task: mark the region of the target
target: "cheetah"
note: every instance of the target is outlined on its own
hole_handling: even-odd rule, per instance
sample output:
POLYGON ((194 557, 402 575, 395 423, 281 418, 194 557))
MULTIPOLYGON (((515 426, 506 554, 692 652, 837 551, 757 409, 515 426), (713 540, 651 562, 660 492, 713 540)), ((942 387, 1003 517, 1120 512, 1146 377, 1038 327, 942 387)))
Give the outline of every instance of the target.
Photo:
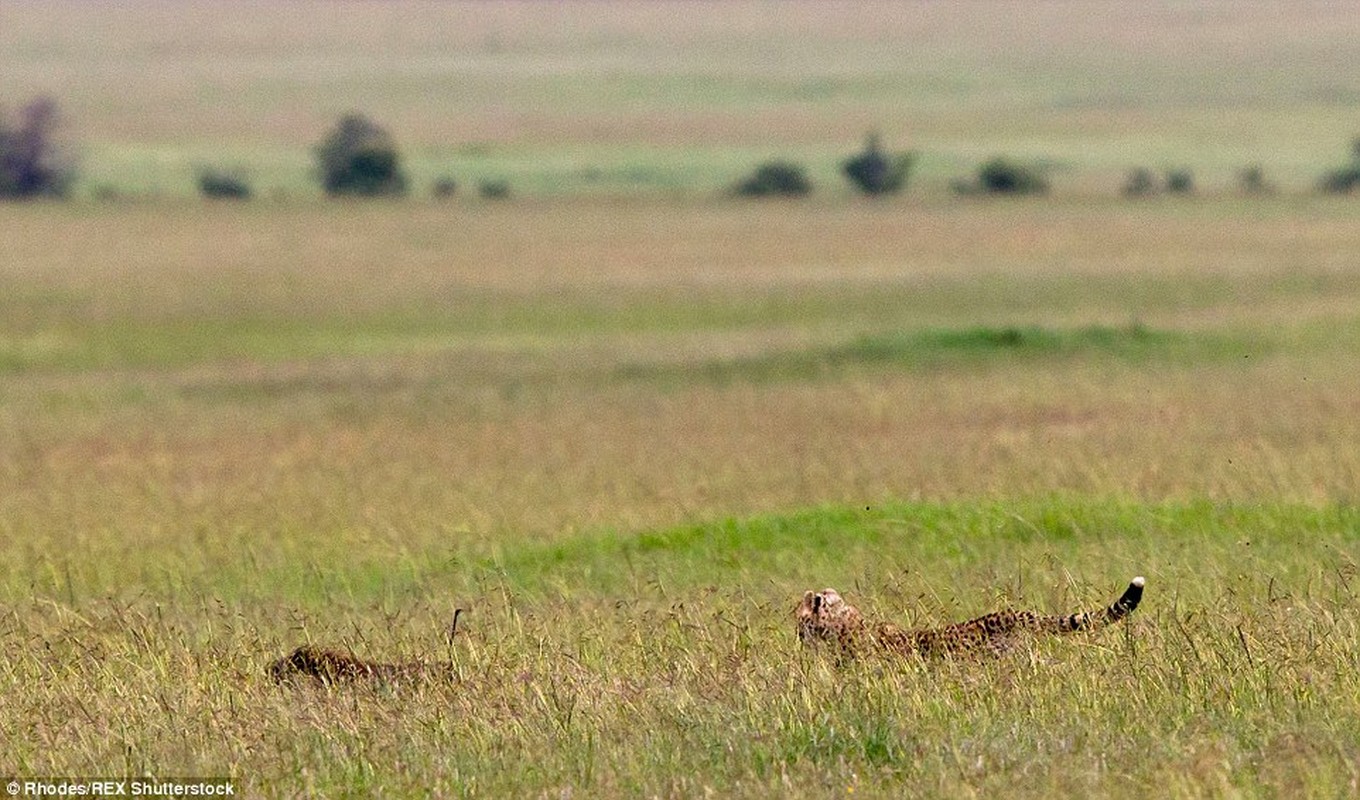
MULTIPOLYGON (((267 673, 275 682, 285 683, 297 678, 309 678, 327 685, 356 681, 367 681, 383 684, 414 683, 430 680, 452 680, 456 674, 452 664, 417 661, 389 663, 364 660, 347 652, 310 645, 302 645, 291 653, 271 663, 267 673)), ((459 608, 455 612, 448 634, 450 642, 457 633, 458 619, 465 609, 459 608)))
POLYGON ((846 602, 835 589, 828 588, 820 592, 806 591, 796 610, 798 637, 805 646, 827 643, 834 645, 842 656, 852 656, 865 651, 928 657, 965 655, 1006 650, 1020 633, 1054 634, 1097 629, 1119 621, 1138 607, 1146 580, 1140 576, 1134 578, 1121 596, 1110 605, 1100 610, 1066 615, 1046 615, 1033 612, 1008 609, 942 628, 910 630, 885 622, 868 622, 858 609, 846 602))

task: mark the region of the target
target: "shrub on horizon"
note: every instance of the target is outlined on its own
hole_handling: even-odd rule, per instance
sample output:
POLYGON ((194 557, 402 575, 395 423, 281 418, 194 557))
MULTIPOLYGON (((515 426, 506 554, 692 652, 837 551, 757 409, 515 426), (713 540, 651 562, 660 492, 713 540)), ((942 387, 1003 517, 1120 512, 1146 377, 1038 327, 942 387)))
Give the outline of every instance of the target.
POLYGON ((1335 169, 1325 173, 1319 181, 1318 187, 1321 192, 1329 194, 1350 194, 1360 187, 1360 165, 1335 169))
POLYGON ((1039 194, 1047 193, 1049 186, 1048 181, 1038 169, 1017 163, 1003 157, 997 157, 983 164, 978 170, 976 190, 983 193, 1012 195, 1039 194))
POLYGON ((343 117, 315 150, 323 189, 330 196, 400 196, 407 192, 407 179, 400 166, 400 156, 391 135, 380 126, 359 114, 350 114, 343 117))
POLYGON ((897 193, 905 188, 916 154, 912 152, 890 154, 883 151, 877 134, 870 133, 867 138, 864 151, 842 162, 842 172, 864 194, 874 196, 897 193))
POLYGON ((0 198, 27 199, 41 197, 65 197, 74 181, 74 160, 59 140, 61 117, 56 102, 48 97, 37 97, 20 110, 17 123, 12 127, 0 113, 0 198))
POLYGON ((253 191, 246 176, 242 171, 216 168, 206 168, 199 171, 197 181, 200 193, 206 198, 219 199, 249 200, 253 195, 253 191))
POLYGON ((1331 194, 1350 194, 1360 187, 1360 136, 1351 142, 1351 161, 1348 165, 1328 171, 1319 179, 1318 188, 1321 192, 1331 194))
POLYGON ((509 198, 511 192, 511 188, 509 182, 503 179, 485 179, 479 183, 478 192, 481 198, 489 200, 501 200, 509 198))
POLYGON ((1121 193, 1127 197, 1142 197, 1154 194, 1158 191, 1156 179, 1152 171, 1146 168, 1135 168, 1128 172, 1121 193))
POLYGON ((1193 174, 1189 169, 1180 168, 1169 170, 1166 175, 1166 190, 1173 194, 1192 194, 1195 189, 1195 184, 1193 174))
POLYGON ((436 179, 431 186, 431 196, 435 199, 441 200, 453 197, 456 193, 458 185, 454 178, 447 176, 443 176, 436 179))
POLYGON ((1257 164, 1251 164, 1239 171, 1238 176, 1239 185, 1243 193, 1251 195, 1271 194, 1275 191, 1275 186, 1267 180, 1263 168, 1257 164))
POLYGON ((811 192, 812 186, 802 166, 789 161, 775 160, 759 165, 754 173, 737 183, 733 190, 736 195, 743 197, 770 197, 774 196, 793 197, 805 196, 811 192))

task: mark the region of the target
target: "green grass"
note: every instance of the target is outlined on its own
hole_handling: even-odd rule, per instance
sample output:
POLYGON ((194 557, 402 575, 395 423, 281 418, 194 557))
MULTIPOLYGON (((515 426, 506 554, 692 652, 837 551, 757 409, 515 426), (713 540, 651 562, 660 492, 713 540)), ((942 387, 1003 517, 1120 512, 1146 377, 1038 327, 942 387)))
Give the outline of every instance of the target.
POLYGON ((67 592, 35 586, 30 609, 6 626, 10 643, 48 642, 41 658, 7 647, 0 671, 15 683, 42 680, 41 690, 16 694, 9 765, 26 774, 107 769, 130 771, 167 764, 219 773, 224 763, 250 790, 496 796, 566 788, 594 795, 717 792, 731 796, 921 795, 1094 793, 1117 796, 1295 792, 1309 797, 1348 793, 1358 764, 1356 559, 1360 554, 1360 521, 1353 508, 1270 504, 1146 504, 1115 499, 1058 497, 1021 503, 890 504, 869 509, 836 507, 632 533, 587 532, 549 545, 508 542, 452 560, 438 547, 369 568, 326 558, 246 574, 216 573, 203 587, 166 595, 151 584, 141 598, 67 606, 67 592), (1034 642, 1007 656, 978 663, 865 661, 845 666, 797 650, 789 610, 800 589, 834 584, 867 610, 910 624, 941 624, 1010 603, 1052 612, 1106 603, 1134 572, 1149 576, 1147 598, 1126 626, 1089 637, 1034 642), (438 617, 471 598, 474 610, 454 651, 459 681, 404 689, 273 687, 261 672, 271 654, 305 639, 343 643, 368 656, 445 658, 438 617), (123 712, 109 744, 91 749, 80 713, 57 699, 67 696, 123 712), (254 610, 280 601, 296 610, 267 622, 254 610), (207 740, 181 731, 213 720, 219 732, 207 740), (289 588, 296 575, 311 572, 317 583, 289 588))
MULTIPOLYGON (((818 331, 821 342, 803 352, 773 354, 703 365, 703 371, 720 380, 743 374, 796 372, 848 363, 931 364, 941 358, 970 361, 997 355, 1054 356, 1099 352, 1130 358, 1261 349, 1262 336, 1237 330, 1181 332, 1131 326, 1088 325, 1062 331, 1030 323, 1081 303, 1088 315, 1125 318, 1213 308, 1237 303, 1354 292, 1356 284, 1350 275, 1308 272, 1244 279, 1224 274, 1187 275, 1175 282, 1135 275, 993 276, 981 282, 974 275, 888 278, 865 285, 799 286, 793 273, 787 285, 749 291, 625 288, 610 294, 570 289, 546 296, 459 286, 456 296, 436 302, 423 298, 377 310, 317 311, 254 299, 236 277, 218 276, 188 288, 171 304, 111 310, 100 303, 98 287, 47 289, 32 279, 10 281, 12 290, 0 305, 11 314, 0 326, 0 374, 123 368, 176 368, 194 364, 243 362, 276 363, 327 356, 372 358, 407 352, 453 352, 491 348, 536 353, 567 339, 583 343, 643 335, 795 328, 818 331), (1005 322, 954 329, 940 324, 961 317, 1005 322), (854 328, 875 332, 844 341, 854 328)), ((259 280, 279 293, 297 293, 308 276, 284 273, 259 280)), ((664 371, 671 367, 643 362, 621 367, 625 375, 664 371)))
POLYGON ((793 514, 729 520, 636 534, 596 533, 548 543, 498 543, 495 554, 474 562, 480 567, 504 574, 522 591, 543 590, 545 576, 568 573, 607 596, 635 589, 636 575, 670 581, 677 591, 704 585, 758 584, 762 574, 804 573, 847 585, 895 585, 924 565, 943 575, 991 559, 1019 564, 1036 549, 1079 554, 1076 563, 1114 548, 1121 570, 1112 570, 1109 581, 1130 570, 1161 568, 1159 550, 1178 538, 1177 552, 1201 545, 1217 552, 1232 544, 1251 556, 1234 568, 1246 574, 1279 558, 1281 570, 1295 559, 1281 558, 1295 536, 1320 537, 1350 554, 1360 542, 1360 516, 1350 507, 1264 506, 1207 503, 1151 505, 1113 499, 1056 498, 1017 503, 897 504, 859 508, 824 508, 793 514))

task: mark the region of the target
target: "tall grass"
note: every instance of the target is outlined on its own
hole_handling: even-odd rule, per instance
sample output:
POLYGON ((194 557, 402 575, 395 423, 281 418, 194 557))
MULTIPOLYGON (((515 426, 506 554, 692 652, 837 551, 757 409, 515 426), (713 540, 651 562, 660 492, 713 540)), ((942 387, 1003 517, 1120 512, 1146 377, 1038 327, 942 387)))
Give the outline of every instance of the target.
POLYGON ((1343 795, 1357 792, 1356 481, 1360 448, 1354 393, 1356 278, 1338 254, 1355 248, 1356 229, 1344 204, 1271 199, 1251 208, 1208 199, 1183 220, 1157 206, 922 207, 919 217, 827 206, 782 211, 679 203, 525 206, 452 212, 433 208, 7 208, 0 258, 0 617, 0 772, 27 776, 126 773, 234 775, 249 795, 669 796, 990 795, 1343 795), (841 666, 798 649, 789 615, 802 590, 833 585, 865 609, 907 625, 940 625, 1011 604, 1055 613, 1104 605, 1137 573, 1149 577, 1147 600, 1126 625, 1092 636, 1029 643, 1010 655, 977 663, 864 661, 841 666), (405 687, 274 685, 264 667, 302 642, 339 646, 369 658, 451 660, 459 680, 405 687), (442 634, 455 607, 473 608, 451 647, 442 634))
MULTIPOLYGON (((891 505, 872 510, 835 508, 627 535, 584 535, 547 547, 506 542, 489 555, 449 560, 439 549, 412 555, 435 573, 410 595, 381 588, 403 583, 398 569, 367 590, 347 579, 356 565, 332 567, 325 584, 352 588, 308 609, 282 613, 266 599, 224 602, 206 592, 79 603, 40 592, 8 617, 3 672, 14 691, 6 721, 12 768, 24 774, 166 771, 234 774, 249 788, 264 793, 522 795, 564 791, 601 796, 724 794, 747 796, 1053 794, 1200 796, 1232 791, 1329 796, 1353 792, 1360 764, 1355 573, 1360 524, 1352 509, 1279 505, 1145 504, 1056 498, 1019 504, 891 505), (940 624, 1009 603, 1053 612, 1107 603, 1134 570, 1149 574, 1147 599, 1125 625, 1096 634, 1027 642, 1015 653, 979 662, 863 660, 846 666, 799 650, 792 630, 791 605, 799 589, 831 582, 867 609, 912 625, 940 624), (263 672, 269 658, 305 639, 340 644, 364 655, 452 659, 459 679, 403 687, 272 685, 263 672), (462 639, 448 650, 439 636, 443 614, 470 600, 474 608, 462 639)), ((267 570, 252 579, 265 596, 280 578, 267 570)))

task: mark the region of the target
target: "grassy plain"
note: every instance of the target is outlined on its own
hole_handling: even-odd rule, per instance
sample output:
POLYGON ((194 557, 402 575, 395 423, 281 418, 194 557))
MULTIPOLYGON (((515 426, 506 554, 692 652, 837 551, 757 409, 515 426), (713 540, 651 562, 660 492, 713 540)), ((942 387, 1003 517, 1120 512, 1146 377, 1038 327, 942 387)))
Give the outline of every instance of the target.
POLYGON ((90 182, 153 195, 138 202, 0 205, 0 775, 233 775, 248 796, 733 797, 1356 796, 1360 791, 1360 512, 1360 268, 1353 202, 1294 194, 1121 201, 1112 189, 1126 165, 1193 162, 1211 182, 1254 160, 1279 179, 1306 183, 1350 140, 1357 17, 1337 5, 1081 3, 971 4, 642 4, 242 3, 49 3, 0 3, 0 94, 56 93, 82 127, 90 182), (1010 604, 1057 612, 1107 603, 1135 573, 1149 577, 1146 602, 1125 627, 1074 641, 1039 642, 985 663, 831 663, 798 650, 790 613, 801 590, 830 585, 903 624, 941 624, 1010 604), (324 204, 306 196, 307 147, 337 113, 353 106, 392 123, 421 176, 512 173, 521 192, 509 202, 324 204), (803 203, 743 204, 713 193, 772 150, 809 158, 829 186, 835 161, 869 126, 926 152, 920 189, 880 204, 828 190, 803 203), (278 687, 263 672, 269 661, 307 640, 381 659, 451 659, 458 681, 408 687, 278 687), (999 151, 1064 160, 1069 178, 1052 198, 1006 203, 947 196, 942 182, 980 157, 999 151), (241 206, 185 201, 195 162, 237 158, 284 195, 241 206), (441 631, 457 606, 473 608, 451 647, 441 631))
POLYGON ((885 795, 1354 794, 1360 769, 1355 586, 1360 427, 1355 388, 1360 279, 1341 255, 1360 246, 1345 202, 1281 198, 1092 206, 1076 202, 756 205, 573 201, 462 209, 432 206, 7 206, 0 397, 0 552, 4 766, 16 774, 231 773, 252 793, 511 795, 885 795), (1148 599, 1128 628, 1078 643, 1048 643, 984 665, 858 665, 842 670, 797 651, 788 613, 803 588, 834 584, 887 615, 920 625, 964 618, 1008 601, 1052 611, 1103 603, 1134 573, 1149 575, 1148 599), (376 658, 453 658, 459 683, 400 690, 276 688, 263 667, 302 640, 336 644, 376 658), (438 632, 457 604, 474 608, 452 653, 438 632))

